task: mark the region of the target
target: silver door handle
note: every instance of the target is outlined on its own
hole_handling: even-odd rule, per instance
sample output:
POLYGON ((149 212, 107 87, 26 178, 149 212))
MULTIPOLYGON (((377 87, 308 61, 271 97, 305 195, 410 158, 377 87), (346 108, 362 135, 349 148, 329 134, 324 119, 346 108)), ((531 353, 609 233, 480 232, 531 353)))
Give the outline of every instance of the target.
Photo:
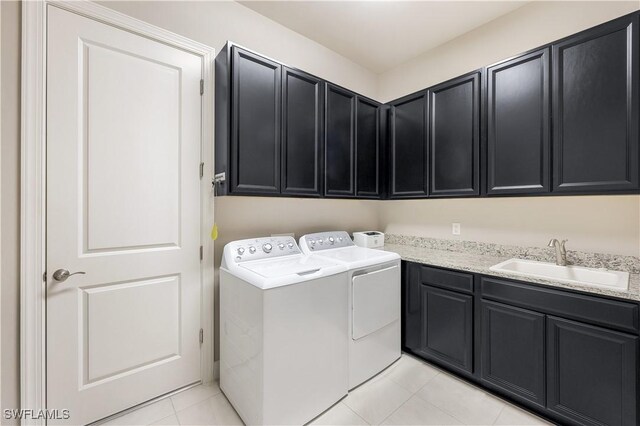
POLYGON ((54 272, 53 276, 54 280, 58 281, 59 282, 63 282, 67 280, 70 276, 78 274, 85 274, 85 272, 81 271, 73 273, 70 273, 68 270, 64 269, 59 269, 54 272))

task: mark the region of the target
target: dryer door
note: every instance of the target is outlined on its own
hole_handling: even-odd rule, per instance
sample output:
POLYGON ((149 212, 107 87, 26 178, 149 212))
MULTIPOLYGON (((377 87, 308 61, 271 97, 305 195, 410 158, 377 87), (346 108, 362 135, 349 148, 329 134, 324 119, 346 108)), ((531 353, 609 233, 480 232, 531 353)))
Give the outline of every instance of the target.
POLYGON ((352 338, 356 340, 366 336, 384 327, 400 318, 400 269, 397 264, 390 267, 353 277, 352 284, 352 338))

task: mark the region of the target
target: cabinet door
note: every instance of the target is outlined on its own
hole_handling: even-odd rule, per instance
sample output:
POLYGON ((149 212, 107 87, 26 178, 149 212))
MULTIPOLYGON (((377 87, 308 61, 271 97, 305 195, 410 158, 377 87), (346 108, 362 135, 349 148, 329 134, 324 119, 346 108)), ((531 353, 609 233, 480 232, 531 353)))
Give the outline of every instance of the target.
POLYGON ((356 165, 356 195, 360 197, 372 197, 376 198, 380 196, 380 151, 379 122, 379 104, 358 96, 356 107, 356 156, 357 160, 356 165))
POLYGON ((403 317, 403 342, 402 346, 413 351, 419 351, 422 347, 422 313, 421 304, 422 300, 421 291, 421 269, 420 265, 410 262, 402 262, 403 266, 402 273, 402 279, 403 285, 402 289, 403 317))
POLYGON ((553 190, 561 192, 595 192, 609 190, 630 190, 639 188, 638 181, 638 123, 639 119, 638 100, 638 16, 622 18, 586 31, 553 45, 553 129, 554 160, 553 190))
POLYGON ((487 76, 487 194, 519 194, 549 192, 550 163, 549 148, 550 135, 549 90, 549 49, 543 49, 488 68, 487 76))
POLYGON ((547 317, 547 377, 548 409, 576 423, 587 425, 637 425, 637 389, 638 337, 553 317, 547 317))
POLYGON ((479 194, 479 119, 480 73, 476 72, 433 87, 429 91, 429 126, 430 196, 466 196, 479 194))
POLYGON ((281 66, 277 63, 234 46, 232 60, 232 114, 231 165, 230 191, 234 193, 255 194, 280 192, 280 144, 281 76, 281 66))
POLYGON ((527 399, 541 407, 545 407, 545 370, 544 335, 545 315, 536 312, 501 304, 482 300, 482 341, 481 345, 482 357, 482 380, 500 388, 515 396, 527 399))
POLYGON ((472 372, 472 356, 473 348, 472 344, 473 326, 473 296, 466 295, 425 285, 421 286, 422 331, 422 347, 420 351, 428 357, 432 357, 454 369, 461 370, 467 372, 472 372))
POLYGON ((408 198, 427 197, 427 155, 426 132, 426 122, 427 104, 425 91, 399 99, 391 103, 390 118, 390 186, 389 190, 391 198, 408 198))
POLYGON ((326 100, 325 151, 325 195, 332 196, 351 197, 355 195, 355 175, 354 171, 355 135, 355 106, 356 94, 326 83, 326 100))
POLYGON ((300 71, 284 68, 283 72, 282 133, 282 194, 321 196, 322 150, 323 143, 322 138, 323 81, 300 71))

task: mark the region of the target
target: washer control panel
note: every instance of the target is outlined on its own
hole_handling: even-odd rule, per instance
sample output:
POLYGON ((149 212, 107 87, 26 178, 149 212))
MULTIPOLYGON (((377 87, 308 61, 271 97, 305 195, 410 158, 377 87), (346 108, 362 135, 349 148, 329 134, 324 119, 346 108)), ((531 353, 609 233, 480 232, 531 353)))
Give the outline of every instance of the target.
POLYGON ((224 256, 227 261, 239 262, 263 259, 296 254, 300 254, 301 252, 294 238, 286 235, 281 237, 267 237, 250 239, 235 241, 227 244, 224 249, 224 256))
POLYGON ((334 231, 332 232, 325 232, 305 235, 301 239, 301 245, 305 245, 311 251, 316 252, 322 250, 339 248, 353 246, 354 244, 346 231, 334 231))

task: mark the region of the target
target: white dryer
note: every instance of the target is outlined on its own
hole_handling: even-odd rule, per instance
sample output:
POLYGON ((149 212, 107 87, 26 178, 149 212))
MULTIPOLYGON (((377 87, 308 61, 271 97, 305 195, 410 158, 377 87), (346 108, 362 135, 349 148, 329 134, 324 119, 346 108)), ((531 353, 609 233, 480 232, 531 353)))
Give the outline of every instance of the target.
POLYGON ((220 273, 220 387, 246 424, 273 425, 305 424, 320 414, 348 393, 347 368, 348 288, 345 266, 323 258, 303 255, 293 237, 273 237, 236 241, 225 245, 220 273))
POLYGON ((401 315, 400 256, 395 253, 356 246, 345 231, 335 231, 304 235, 300 240, 300 246, 303 252, 327 260, 345 265, 348 269, 349 300, 348 309, 349 331, 349 389, 352 389, 375 375, 391 364, 401 356, 401 315))

